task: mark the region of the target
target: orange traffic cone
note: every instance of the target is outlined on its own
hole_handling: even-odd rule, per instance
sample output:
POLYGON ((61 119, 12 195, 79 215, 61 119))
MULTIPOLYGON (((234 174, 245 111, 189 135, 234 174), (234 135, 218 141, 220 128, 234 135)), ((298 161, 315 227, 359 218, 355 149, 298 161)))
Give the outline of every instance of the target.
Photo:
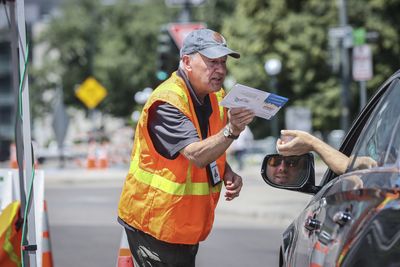
POLYGON ((89 143, 87 159, 87 167, 88 169, 92 169, 96 168, 96 143, 97 142, 93 141, 89 143))
POLYGON ((125 231, 122 232, 122 237, 121 239, 119 252, 118 254, 117 267, 134 267, 134 261, 130 250, 129 247, 125 231))
POLYGON ((99 164, 99 168, 106 169, 104 168, 108 168, 108 146, 105 142, 104 144, 102 144, 98 152, 99 164))
POLYGON ((130 250, 126 248, 120 248, 118 258, 117 267, 134 267, 134 264, 132 256, 130 250))
POLYGON ((322 267, 324 266, 325 258, 329 250, 329 248, 318 240, 315 244, 314 247, 314 249, 311 256, 311 262, 310 267, 322 267))
POLYGON ((10 146, 10 168, 16 169, 18 168, 17 155, 16 151, 16 147, 15 143, 12 143, 10 146))
POLYGON ((47 211, 47 203, 45 199, 44 201, 44 209, 42 222, 43 228, 42 252, 42 267, 53 267, 53 263, 52 254, 51 250, 49 225, 47 211))

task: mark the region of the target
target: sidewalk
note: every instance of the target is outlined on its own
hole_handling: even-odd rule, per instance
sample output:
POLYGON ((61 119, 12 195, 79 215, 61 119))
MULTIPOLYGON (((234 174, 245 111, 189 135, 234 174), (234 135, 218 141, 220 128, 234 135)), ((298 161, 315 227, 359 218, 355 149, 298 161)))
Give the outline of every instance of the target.
POLYGON ((50 184, 59 183, 73 183, 104 182, 115 182, 119 183, 123 182, 129 169, 129 165, 125 168, 119 168, 97 169, 92 169, 90 170, 82 168, 78 169, 50 169, 42 168, 45 173, 45 184, 52 183, 50 184))

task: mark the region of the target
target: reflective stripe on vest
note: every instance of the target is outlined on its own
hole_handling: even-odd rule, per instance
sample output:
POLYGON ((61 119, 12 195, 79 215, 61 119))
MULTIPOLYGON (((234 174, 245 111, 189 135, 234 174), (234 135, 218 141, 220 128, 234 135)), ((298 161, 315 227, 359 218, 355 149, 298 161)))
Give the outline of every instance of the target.
MULTIPOLYGON (((131 161, 129 172, 131 173, 135 173, 135 178, 139 181, 148 185, 154 188, 156 188, 173 195, 208 195, 209 193, 210 186, 208 182, 204 183, 191 183, 190 172, 184 184, 171 181, 159 175, 151 173, 147 171, 140 169, 134 169, 138 164, 138 158, 135 157, 135 159, 131 161)), ((215 193, 220 192, 222 186, 220 183, 218 186, 212 187, 212 192, 215 193)), ((191 169, 189 166, 189 170, 191 169)))
MULTIPOLYGON (((225 95, 225 91, 223 90, 221 90, 216 93, 215 94, 217 98, 218 103, 220 103, 224 97, 225 95)), ((224 119, 224 107, 220 105, 219 106, 220 118, 222 122, 224 119)))

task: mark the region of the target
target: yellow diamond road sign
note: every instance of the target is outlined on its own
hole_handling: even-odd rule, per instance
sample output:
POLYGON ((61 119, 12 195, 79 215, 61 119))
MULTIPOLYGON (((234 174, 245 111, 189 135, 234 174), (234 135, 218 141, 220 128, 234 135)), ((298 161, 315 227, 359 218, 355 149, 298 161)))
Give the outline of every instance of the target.
POLYGON ((95 79, 93 77, 89 77, 78 87, 75 93, 75 94, 89 109, 93 109, 94 108, 105 98, 107 94, 107 90, 95 79))

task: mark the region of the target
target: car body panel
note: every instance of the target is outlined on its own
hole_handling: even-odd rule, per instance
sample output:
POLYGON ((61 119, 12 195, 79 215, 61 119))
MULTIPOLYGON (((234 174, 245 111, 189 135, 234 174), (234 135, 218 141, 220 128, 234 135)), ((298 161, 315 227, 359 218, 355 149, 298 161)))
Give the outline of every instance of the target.
MULTIPOLYGON (((400 106, 398 102, 400 98, 400 71, 396 71, 378 90, 354 122, 341 146, 340 151, 350 157, 354 157, 345 174, 339 176, 328 169, 320 183, 318 191, 297 218, 284 232, 281 248, 282 266, 400 266, 400 120, 400 106), (357 169, 355 163, 357 156, 370 156, 378 162, 377 167, 363 169, 357 169)), ((299 188, 299 192, 308 192, 303 188, 299 188)), ((285 190, 294 190, 289 188, 285 190)))
MULTIPOLYGON (((400 262, 400 190, 392 187, 399 182, 400 170, 395 168, 389 168, 376 171, 361 171, 347 174, 339 179, 335 179, 323 188, 318 197, 313 199, 304 211, 300 214, 295 223, 288 228, 283 235, 283 251, 287 252, 283 255, 288 266, 310 266, 318 253, 318 246, 323 247, 326 252, 323 256, 322 266, 335 266, 350 262, 342 266, 354 266, 354 258, 360 259, 359 252, 352 253, 351 248, 365 239, 365 231, 370 232, 369 236, 375 237, 375 243, 372 247, 376 248, 385 247, 380 243, 395 243, 386 248, 387 253, 397 260, 390 263, 400 262), (395 241, 382 241, 376 238, 378 233, 382 232, 380 225, 387 225, 388 221, 379 222, 375 219, 383 213, 396 214, 399 225, 398 229, 391 234, 396 237, 395 241), (310 218, 320 223, 318 228, 311 230, 305 227, 307 222, 310 218), (350 219, 344 223, 339 223, 339 214, 347 213, 350 219), (365 225, 373 225, 372 230, 365 229, 365 225), (359 185, 364 182, 363 186, 359 185)), ((358 265, 362 266, 377 266, 375 265, 358 265)), ((383 248, 379 251, 386 251, 383 248)), ((390 239, 386 237, 384 240, 390 239)))

